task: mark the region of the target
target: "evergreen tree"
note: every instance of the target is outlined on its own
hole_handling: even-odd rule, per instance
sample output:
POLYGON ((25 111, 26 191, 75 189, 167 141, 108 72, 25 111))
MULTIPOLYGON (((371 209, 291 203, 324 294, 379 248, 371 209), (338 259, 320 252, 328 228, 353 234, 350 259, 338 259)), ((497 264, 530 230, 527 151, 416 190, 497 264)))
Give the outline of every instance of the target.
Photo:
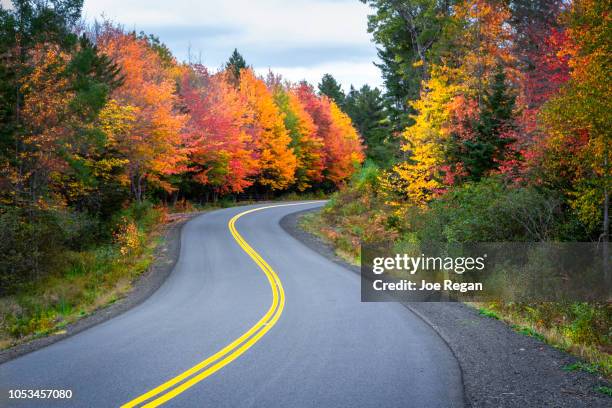
POLYGON ((489 89, 485 94, 477 122, 470 125, 474 128, 474 137, 460 140, 456 137, 451 138, 455 144, 459 141, 459 146, 451 147, 451 156, 455 156, 456 160, 462 164, 470 179, 475 181, 479 180, 492 170, 496 170, 508 152, 508 146, 515 140, 512 136, 515 130, 514 111, 516 98, 509 88, 506 79, 506 75, 502 66, 498 66, 489 89))
POLYGON ((451 14, 452 8, 456 0, 441 1, 421 0, 360 0, 372 8, 374 13, 368 16, 368 31, 373 35, 373 41, 377 44, 378 54, 381 63, 376 64, 381 70, 385 88, 385 103, 390 117, 393 132, 401 132, 411 123, 410 115, 415 113, 410 107, 410 102, 420 98, 421 84, 428 78, 430 62, 436 58, 436 46, 442 34, 442 29, 451 14))
POLYGON ((229 73, 229 79, 232 84, 237 87, 240 82, 240 76, 241 70, 248 67, 245 60, 241 54, 240 54, 236 48, 234 50, 228 61, 225 66, 225 68, 229 73))
POLYGON ((153 34, 146 34, 145 32, 141 31, 137 38, 144 40, 148 43, 150 48, 156 52, 165 67, 170 67, 175 63, 175 59, 170 49, 161 41, 159 37, 153 34))
POLYGON ((390 164, 399 148, 397 141, 393 139, 389 126, 389 121, 384 104, 384 99, 381 91, 377 88, 372 88, 365 84, 361 89, 357 90, 352 86, 345 100, 345 109, 347 113, 351 118, 355 126, 363 138, 367 146, 366 153, 366 157, 383 167, 390 164))
POLYGON ((341 86, 331 74, 324 74, 321 81, 318 85, 319 93, 328 97, 338 104, 339 106, 343 106, 345 97, 345 95, 341 87, 341 86))

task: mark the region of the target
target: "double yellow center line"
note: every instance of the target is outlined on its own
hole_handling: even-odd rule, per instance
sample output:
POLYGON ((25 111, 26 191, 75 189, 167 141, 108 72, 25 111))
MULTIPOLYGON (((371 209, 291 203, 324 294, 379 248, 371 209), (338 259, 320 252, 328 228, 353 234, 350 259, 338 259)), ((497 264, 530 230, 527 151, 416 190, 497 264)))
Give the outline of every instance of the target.
POLYGON ((240 247, 247 253, 266 275, 272 292, 272 304, 260 320, 242 335, 219 351, 182 373, 121 406, 121 408, 130 408, 145 403, 142 407, 150 408, 158 406, 170 400, 216 372, 236 359, 251 347, 275 325, 283 311, 285 300, 284 290, 279 278, 270 266, 243 238, 236 229, 235 224, 238 219, 248 214, 270 208, 306 204, 304 203, 292 203, 254 208, 240 213, 229 220, 228 227, 233 237, 240 247))

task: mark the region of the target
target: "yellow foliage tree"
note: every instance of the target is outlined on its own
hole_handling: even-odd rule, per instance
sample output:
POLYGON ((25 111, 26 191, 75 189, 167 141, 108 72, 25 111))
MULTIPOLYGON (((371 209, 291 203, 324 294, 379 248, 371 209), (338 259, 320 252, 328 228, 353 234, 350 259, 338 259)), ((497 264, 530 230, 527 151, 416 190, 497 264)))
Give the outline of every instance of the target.
POLYGON ((402 148, 407 154, 409 158, 395 166, 392 173, 387 175, 389 182, 412 203, 418 205, 424 205, 433 198, 439 190, 443 187, 441 169, 443 162, 443 145, 450 133, 448 127, 451 117, 451 105, 460 92, 461 86, 457 84, 456 78, 461 77, 458 72, 447 67, 433 66, 430 78, 424 85, 425 91, 420 99, 412 103, 412 107, 416 110, 417 114, 412 116, 414 124, 406 129, 402 135, 404 142, 402 148))

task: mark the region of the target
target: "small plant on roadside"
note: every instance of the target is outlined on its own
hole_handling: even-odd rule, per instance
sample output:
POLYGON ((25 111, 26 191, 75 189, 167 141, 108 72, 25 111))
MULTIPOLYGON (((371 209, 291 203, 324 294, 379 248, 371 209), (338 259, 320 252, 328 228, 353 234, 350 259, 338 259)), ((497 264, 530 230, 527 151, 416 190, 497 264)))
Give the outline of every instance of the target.
POLYGON ((563 367, 563 370, 566 371, 570 372, 575 371, 583 371, 592 374, 598 374, 599 370, 598 369, 595 365, 582 362, 574 362, 576 363, 569 364, 563 367))
POLYGON ((596 391, 606 395, 612 397, 612 387, 604 386, 599 386, 595 388, 596 391))
POLYGON ((520 334, 535 338, 543 342, 545 341, 545 337, 541 334, 537 332, 533 329, 529 327, 523 326, 519 326, 515 325, 514 324, 513 329, 520 334))
POLYGON ((138 228, 134 221, 130 220, 125 217, 122 217, 122 222, 114 236, 116 242, 119 248, 120 253, 124 256, 132 254, 140 245, 140 237, 139 233, 138 228))
POLYGON ((500 319, 499 315, 495 312, 489 309, 483 308, 479 308, 479 310, 478 310, 480 315, 484 316, 498 320, 500 320, 500 319))

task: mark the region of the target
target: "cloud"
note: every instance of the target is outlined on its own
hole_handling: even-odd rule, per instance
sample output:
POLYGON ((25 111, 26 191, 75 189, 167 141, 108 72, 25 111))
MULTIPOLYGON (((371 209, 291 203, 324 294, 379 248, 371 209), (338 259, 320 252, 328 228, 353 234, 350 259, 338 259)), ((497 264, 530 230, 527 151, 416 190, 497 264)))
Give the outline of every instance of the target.
POLYGON ((177 0, 169 1, 123 0, 85 0, 84 12, 90 21, 103 14, 114 21, 123 24, 126 28, 158 35, 173 51, 180 60, 187 60, 190 51, 192 60, 201 60, 205 65, 215 68, 222 66, 234 48, 238 48, 250 64, 260 71, 271 67, 288 77, 302 73, 309 81, 316 72, 330 72, 347 88, 351 83, 381 85, 380 72, 371 64, 376 58, 376 51, 367 32, 367 17, 369 7, 356 0, 259 0, 209 1, 177 0))
POLYGON ((326 73, 331 73, 337 79, 341 80, 343 90, 347 92, 351 84, 359 89, 362 85, 367 84, 374 86, 381 86, 380 70, 371 62, 347 63, 349 62, 332 62, 309 67, 271 66, 267 68, 257 68, 256 71, 259 75, 265 76, 270 68, 274 73, 280 73, 285 78, 295 83, 300 81, 305 80, 314 85, 318 84, 322 76, 326 73))

